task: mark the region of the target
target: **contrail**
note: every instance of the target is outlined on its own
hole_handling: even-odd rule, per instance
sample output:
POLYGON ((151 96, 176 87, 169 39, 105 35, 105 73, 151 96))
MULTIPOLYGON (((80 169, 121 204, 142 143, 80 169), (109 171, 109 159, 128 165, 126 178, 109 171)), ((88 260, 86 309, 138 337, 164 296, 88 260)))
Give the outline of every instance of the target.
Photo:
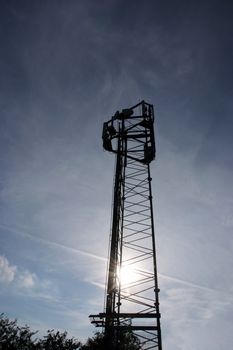
POLYGON ((162 279, 168 280, 171 281, 185 285, 193 288, 197 288, 198 289, 207 291, 213 293, 219 293, 231 298, 232 298, 232 294, 228 293, 227 294, 224 290, 220 290, 212 288, 211 288, 201 285, 185 280, 167 275, 158 273, 158 276, 162 279))
MULTIPOLYGON (((76 254, 82 255, 101 261, 107 262, 107 258, 105 258, 87 251, 74 248, 43 238, 33 236, 33 235, 27 232, 19 230, 18 228, 10 227, 6 225, 0 224, 0 228, 7 230, 19 236, 33 240, 45 245, 61 249, 66 251, 75 253, 76 254)), ((218 290, 201 285, 185 280, 175 277, 164 274, 158 273, 159 278, 171 281, 191 287, 210 292, 220 293, 232 298, 232 295, 222 290, 218 290)), ((104 287, 101 285, 99 285, 100 288, 104 287)))
POLYGON ((19 236, 33 240, 41 243, 47 245, 65 250, 71 252, 82 255, 87 256, 91 258, 106 262, 108 260, 105 258, 87 251, 74 248, 52 241, 49 240, 44 238, 36 237, 31 234, 13 227, 10 227, 6 225, 0 224, 0 228, 7 230, 19 236))

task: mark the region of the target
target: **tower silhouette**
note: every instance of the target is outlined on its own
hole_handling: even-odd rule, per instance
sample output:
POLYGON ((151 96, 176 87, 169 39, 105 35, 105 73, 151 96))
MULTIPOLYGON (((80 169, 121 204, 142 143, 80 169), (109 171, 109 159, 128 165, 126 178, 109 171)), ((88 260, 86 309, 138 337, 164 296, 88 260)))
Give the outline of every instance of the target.
POLYGON ((162 350, 159 304, 159 290, 158 285, 154 226, 150 163, 155 159, 154 114, 153 105, 143 101, 130 108, 117 111, 113 117, 103 125, 103 146, 105 150, 116 154, 116 165, 115 172, 113 205, 107 280, 106 288, 105 311, 97 315, 90 315, 93 324, 104 329, 106 345, 106 349, 120 350, 122 334, 126 333, 135 334, 140 341, 142 349, 155 349, 162 350))

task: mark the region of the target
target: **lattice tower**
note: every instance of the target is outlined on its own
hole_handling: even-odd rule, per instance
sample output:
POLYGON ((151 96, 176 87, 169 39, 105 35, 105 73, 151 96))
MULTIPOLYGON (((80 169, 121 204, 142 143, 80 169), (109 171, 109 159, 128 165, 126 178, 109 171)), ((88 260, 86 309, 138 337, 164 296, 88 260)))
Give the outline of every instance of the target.
POLYGON ((105 328, 106 349, 121 349, 122 333, 134 333, 140 340, 142 350, 155 349, 162 350, 159 304, 159 290, 158 286, 154 226, 150 165, 155 156, 154 121, 154 106, 143 101, 128 109, 123 109, 122 112, 117 111, 108 122, 104 123, 103 132, 103 143, 104 149, 116 154, 116 161, 112 223, 108 269, 108 275, 106 287, 105 311, 97 315, 90 315, 94 324, 105 328))

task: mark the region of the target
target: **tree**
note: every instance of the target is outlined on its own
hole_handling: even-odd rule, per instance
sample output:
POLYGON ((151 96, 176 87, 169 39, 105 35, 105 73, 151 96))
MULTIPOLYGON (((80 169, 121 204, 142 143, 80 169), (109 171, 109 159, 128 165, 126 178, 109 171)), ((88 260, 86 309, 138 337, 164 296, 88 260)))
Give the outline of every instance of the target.
POLYGON ((75 350, 80 348, 81 343, 76 340, 77 339, 67 337, 67 332, 54 332, 54 330, 48 330, 47 335, 42 338, 44 339, 38 339, 34 337, 37 333, 30 330, 28 326, 19 327, 16 320, 10 320, 2 314, 0 316, 0 350, 75 350))
POLYGON ((86 344, 82 345, 80 350, 100 350, 104 349, 104 334, 102 333, 97 332, 93 338, 88 338, 86 344))
POLYGON ((17 324, 17 320, 10 320, 2 314, 0 316, 0 349, 3 350, 35 350, 39 349, 38 345, 35 340, 33 342, 32 337, 38 332, 32 332, 28 326, 20 327, 17 324))
POLYGON ((120 350, 140 350, 141 348, 140 341, 137 336, 133 333, 129 331, 122 333, 120 337, 120 350))
POLYGON ((81 343, 75 339, 73 338, 68 339, 67 336, 67 332, 58 332, 60 331, 54 332, 54 330, 48 330, 46 336, 44 336, 44 339, 40 341, 41 350, 75 350, 80 348, 81 343))
MULTIPOLYGON (((106 350, 104 333, 96 333, 94 337, 88 339, 85 344, 82 345, 76 338, 68 338, 67 332, 61 332, 52 330, 48 330, 46 335, 41 339, 36 338, 35 336, 38 332, 31 331, 28 326, 19 326, 16 320, 9 320, 4 314, 0 314, 0 350, 106 350)), ((139 339, 131 332, 125 332, 120 335, 119 344, 119 350, 141 350, 139 339)))
MULTIPOLYGON (((124 332, 120 335, 119 344, 119 350, 139 350, 141 349, 140 342, 136 335, 131 332, 127 331, 128 332, 124 332)), ((102 333, 97 332, 93 338, 88 338, 86 344, 82 345, 80 349, 81 350, 106 350, 105 343, 105 338, 103 333, 102 333)))

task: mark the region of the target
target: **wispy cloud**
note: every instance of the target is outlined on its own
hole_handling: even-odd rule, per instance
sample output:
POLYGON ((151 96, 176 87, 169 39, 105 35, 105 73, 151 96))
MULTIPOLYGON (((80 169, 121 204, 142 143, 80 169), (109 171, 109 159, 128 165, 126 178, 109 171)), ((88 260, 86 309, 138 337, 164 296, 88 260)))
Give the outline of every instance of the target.
POLYGON ((36 286, 36 283, 37 277, 35 273, 32 273, 25 269, 19 268, 19 267, 12 264, 11 264, 5 256, 0 255, 0 282, 7 284, 14 283, 19 289, 23 288, 32 288, 36 286))
POLYGON ((218 289, 210 288, 206 286, 195 283, 190 281, 175 277, 162 274, 158 273, 160 279, 161 278, 163 280, 173 282, 180 284, 181 284, 184 286, 190 287, 204 291, 214 293, 219 293, 232 298, 232 295, 223 290, 218 289))
POLYGON ((22 271, 18 276, 18 286, 21 288, 32 288, 36 286, 37 281, 37 277, 35 273, 30 273, 29 271, 25 270, 26 271, 22 271))
POLYGON ((7 284, 13 281, 15 277, 17 271, 17 267, 13 265, 10 264, 8 260, 4 256, 0 256, 0 282, 4 283, 8 283, 7 284))
POLYGON ((106 258, 103 257, 93 253, 87 251, 74 248, 67 246, 63 244, 46 239, 38 237, 36 237, 31 234, 17 228, 4 225, 0 224, 0 228, 7 230, 19 236, 28 238, 34 241, 36 241, 51 247, 57 248, 70 252, 83 255, 88 257, 102 261, 106 261, 106 258))
POLYGON ((214 325, 216 318, 221 318, 222 314, 230 313, 232 309, 232 297, 228 296, 228 298, 218 295, 212 290, 195 286, 185 284, 181 285, 177 278, 176 281, 168 279, 164 279, 162 284, 161 307, 162 314, 163 337, 164 342, 167 348, 173 348, 172 343, 178 344, 181 346, 176 348, 176 350, 183 349, 188 344, 193 341, 192 336, 190 333, 190 329, 204 329, 208 330, 208 328, 214 325), (178 331, 182 328, 182 332, 178 331))
POLYGON ((87 282, 102 289, 105 289, 105 284, 104 283, 96 282, 92 280, 86 279, 86 283, 87 282))
POLYGON ((48 280, 40 279, 34 272, 30 272, 29 270, 22 267, 11 264, 7 258, 1 255, 0 256, 0 284, 9 286, 7 287, 12 289, 12 291, 17 294, 22 295, 20 294, 26 295, 33 298, 41 299, 55 302, 57 299, 56 295, 55 286, 48 280))

